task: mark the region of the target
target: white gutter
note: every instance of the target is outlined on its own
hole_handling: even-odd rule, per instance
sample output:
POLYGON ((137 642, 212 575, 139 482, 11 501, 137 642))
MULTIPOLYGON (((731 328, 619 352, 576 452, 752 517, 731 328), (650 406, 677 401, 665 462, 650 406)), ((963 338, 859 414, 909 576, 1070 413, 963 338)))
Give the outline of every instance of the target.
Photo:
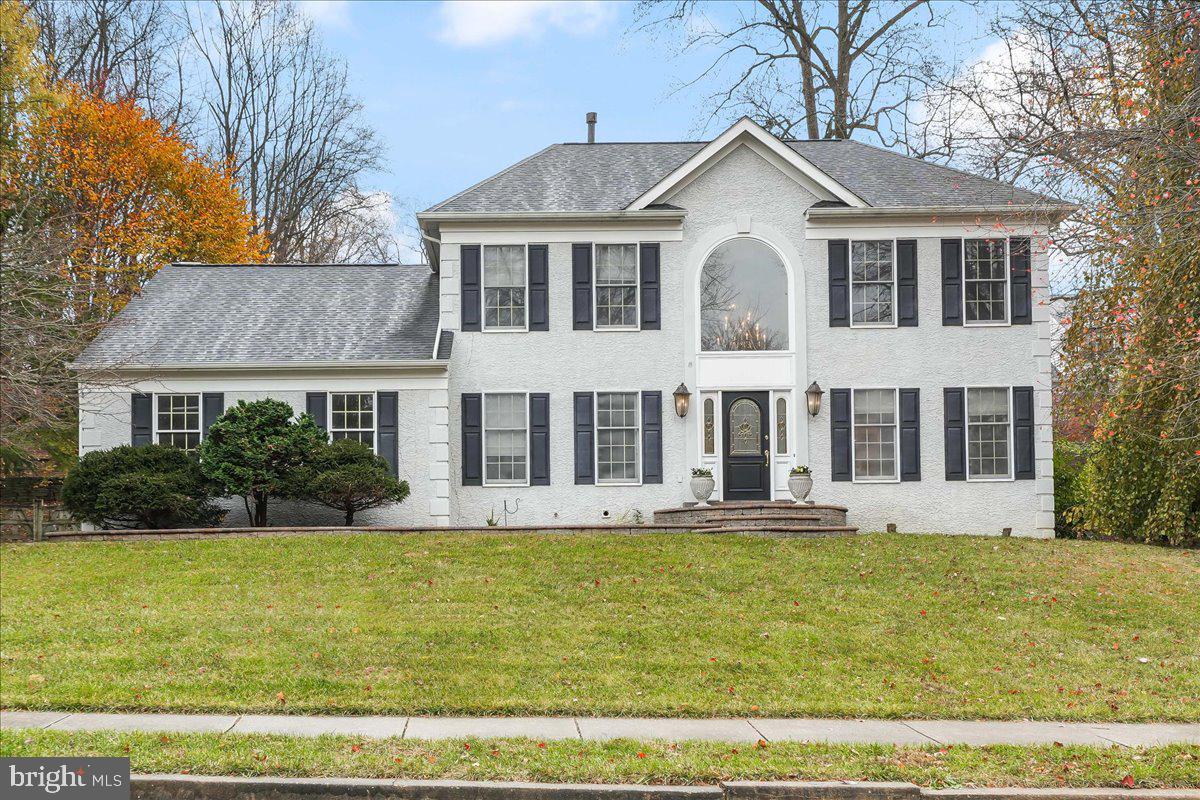
POLYGON ((113 372, 144 371, 252 371, 274 369, 346 369, 448 367, 449 361, 442 359, 407 359, 403 360, 343 361, 282 361, 242 362, 199 364, 192 362, 167 362, 152 364, 129 363, 112 365, 78 365, 73 361, 66 366, 72 370, 81 370, 113 372))
POLYGON ((548 212, 544 211, 500 212, 419 212, 416 217, 421 221, 438 222, 510 221, 517 222, 540 221, 639 221, 650 220, 681 221, 688 213, 683 209, 644 209, 635 211, 624 210, 591 212, 583 211, 548 212))
POLYGON ((825 220, 875 218, 890 218, 924 216, 935 216, 941 218, 953 218, 983 214, 1026 215, 1041 213, 1050 213, 1056 216, 1064 216, 1078 209, 1077 205, 1069 203, 1045 203, 1043 204, 1011 204, 968 206, 923 206, 878 208, 878 207, 859 208, 843 207, 811 207, 805 213, 806 218, 825 220))

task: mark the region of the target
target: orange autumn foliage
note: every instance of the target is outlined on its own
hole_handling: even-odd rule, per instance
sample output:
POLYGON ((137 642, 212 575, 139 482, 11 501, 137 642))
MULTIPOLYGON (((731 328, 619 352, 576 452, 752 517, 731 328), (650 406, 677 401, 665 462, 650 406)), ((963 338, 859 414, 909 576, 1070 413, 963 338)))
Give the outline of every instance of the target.
POLYGON ((131 102, 110 103, 68 87, 44 112, 33 116, 22 131, 16 178, 36 185, 51 213, 66 220, 60 235, 67 237, 67 258, 62 268, 72 288, 72 309, 78 316, 108 318, 117 312, 159 268, 174 261, 256 263, 265 259, 266 241, 254 231, 254 221, 227 172, 213 164, 177 135, 131 102))

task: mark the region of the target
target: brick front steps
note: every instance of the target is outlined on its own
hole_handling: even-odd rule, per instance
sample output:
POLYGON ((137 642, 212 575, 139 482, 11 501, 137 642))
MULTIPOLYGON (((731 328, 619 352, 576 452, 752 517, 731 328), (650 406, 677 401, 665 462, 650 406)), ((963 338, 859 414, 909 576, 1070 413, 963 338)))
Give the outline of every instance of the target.
POLYGON ((695 505, 654 511, 654 523, 664 525, 691 524, 697 532, 743 532, 782 536, 823 536, 857 534, 857 528, 846 524, 846 507, 820 504, 809 505, 786 501, 738 501, 734 502, 716 502, 703 506, 695 505))

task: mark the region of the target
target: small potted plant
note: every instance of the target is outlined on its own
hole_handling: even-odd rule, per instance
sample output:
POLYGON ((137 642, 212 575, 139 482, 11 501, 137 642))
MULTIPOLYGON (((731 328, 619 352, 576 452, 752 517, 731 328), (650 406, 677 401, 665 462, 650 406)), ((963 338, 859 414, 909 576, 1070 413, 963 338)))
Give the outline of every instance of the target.
POLYGON ((798 503, 805 501, 812 489, 813 483, 810 469, 805 465, 799 465, 792 468, 789 474, 788 483, 788 487, 795 501, 798 503))
POLYGON ((700 467, 692 468, 692 476, 690 482, 690 487, 694 496, 700 505, 706 505, 715 488, 715 481, 711 469, 700 467))

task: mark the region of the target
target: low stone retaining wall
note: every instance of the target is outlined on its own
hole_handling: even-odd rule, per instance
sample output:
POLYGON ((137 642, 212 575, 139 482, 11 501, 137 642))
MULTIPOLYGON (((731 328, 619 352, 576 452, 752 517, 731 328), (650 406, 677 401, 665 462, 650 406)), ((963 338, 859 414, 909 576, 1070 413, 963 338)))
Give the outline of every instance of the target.
POLYGON ((132 779, 132 797, 141 800, 233 800, 238 797, 259 800, 347 800, 351 798, 377 798, 381 800, 875 800, 1200 800, 1200 789, 1131 790, 1098 788, 1066 789, 1036 789, 1000 788, 929 790, 910 783, 863 782, 780 782, 731 781, 711 786, 661 786, 647 785, 555 784, 511 782, 376 780, 333 778, 263 778, 178 775, 135 775, 132 779))
MULTIPOLYGON (((45 534, 45 541, 65 542, 76 541, 142 541, 192 539, 244 538, 313 535, 379 534, 391 535, 421 533, 433 534, 456 533, 491 534, 580 534, 595 533, 618 534, 667 534, 693 532, 693 526, 684 524, 650 524, 644 525, 540 526, 426 527, 390 527, 374 526, 352 527, 293 527, 231 528, 64 531, 45 534)), ((730 531, 700 530, 696 533, 730 533, 730 531)))

